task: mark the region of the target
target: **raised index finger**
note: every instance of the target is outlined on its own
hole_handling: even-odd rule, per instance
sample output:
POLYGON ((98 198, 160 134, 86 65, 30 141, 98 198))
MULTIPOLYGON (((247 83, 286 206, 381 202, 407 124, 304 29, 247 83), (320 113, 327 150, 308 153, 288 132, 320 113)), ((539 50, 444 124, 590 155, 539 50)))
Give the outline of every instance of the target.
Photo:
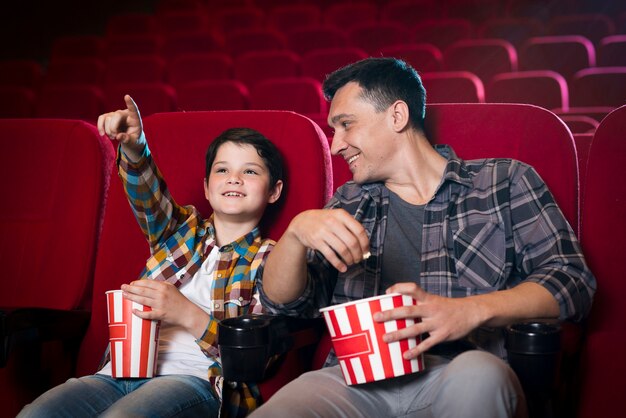
POLYGON ((139 110, 136 104, 130 95, 126 94, 124 97, 125 102, 128 110, 130 114, 129 116, 132 117, 139 118, 140 116, 139 110))

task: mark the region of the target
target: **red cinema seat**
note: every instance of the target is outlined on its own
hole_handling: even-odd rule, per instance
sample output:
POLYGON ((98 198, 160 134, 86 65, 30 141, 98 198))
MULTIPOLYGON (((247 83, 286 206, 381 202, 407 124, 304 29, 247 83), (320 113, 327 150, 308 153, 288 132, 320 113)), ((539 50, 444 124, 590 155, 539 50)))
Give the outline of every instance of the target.
POLYGON ((134 35, 156 33, 158 25, 156 17, 153 14, 137 12, 128 12, 126 13, 117 14, 108 18, 106 22, 105 29, 106 36, 129 35, 134 35))
POLYGON ((524 42, 530 38, 544 35, 542 22, 538 19, 532 18, 499 17, 490 19, 484 22, 481 26, 478 31, 479 36, 483 38, 495 38, 507 40, 518 49, 524 42))
POLYGON ((288 37, 288 48, 302 56, 311 51, 320 49, 337 48, 347 47, 348 43, 348 38, 344 30, 332 26, 308 26, 290 30, 288 37))
POLYGON ((626 142, 623 135, 626 130, 626 107, 622 106, 603 119, 595 133, 589 151, 585 183, 584 199, 582 203, 582 245, 587 261, 597 280, 597 291, 589 320, 581 361, 581 366, 578 418, 604 417, 611 418, 621 417, 624 411, 615 404, 626 392, 626 384, 623 377, 626 373, 626 359, 623 355, 626 350, 626 326, 623 319, 626 315, 625 305, 622 296, 626 290, 626 283, 623 279, 623 260, 626 249, 622 235, 626 227, 626 186, 619 180, 626 155, 626 142))
POLYGON ((344 66, 368 57, 367 53, 360 48, 346 47, 344 48, 333 48, 313 50, 303 55, 301 63, 302 75, 321 81, 325 79, 326 75, 344 66))
MULTIPOLYGON (((308 119, 291 112, 271 111, 227 111, 223 112, 199 112, 173 113, 154 115, 144 120, 145 132, 158 165, 167 181, 172 194, 181 203, 195 205, 204 216, 209 216, 211 209, 204 197, 200 180, 205 176, 204 155, 209 142, 227 128, 245 126, 258 130, 272 140, 283 154, 286 166, 286 187, 282 205, 267 212, 263 225, 264 236, 278 239, 294 216, 304 210, 323 207, 332 194, 332 185, 329 148, 326 139, 318 127, 308 119)), ((108 341, 107 334, 105 291, 118 288, 121 284, 134 280, 143 268, 149 253, 148 246, 129 208, 118 178, 113 178, 111 184, 96 265, 93 294, 93 316, 81 347, 78 363, 78 376, 95 372, 108 341)), ((262 396, 267 399, 281 386, 307 368, 305 351, 291 351, 284 360, 284 366, 276 376, 261 385, 262 396)))
POLYGON ((238 80, 199 80, 181 84, 177 88, 177 97, 178 109, 182 111, 217 110, 245 110, 250 108, 250 100, 248 87, 238 80))
POLYGON ((566 124, 570 130, 574 135, 579 134, 586 134, 595 132, 595 131, 599 125, 599 122, 593 118, 589 116, 579 115, 563 115, 559 117, 566 123, 566 124))
POLYGON ((347 31, 350 45, 364 50, 373 56, 379 55, 382 48, 393 45, 404 44, 410 37, 409 31, 399 22, 385 22, 360 23, 350 27, 347 31))
POLYGON ((157 24, 157 30, 163 34, 176 34, 194 32, 201 32, 207 30, 209 25, 206 15, 196 10, 169 10, 156 14, 157 24))
POLYGON ((251 109, 262 110, 290 110, 305 115, 323 115, 327 113, 327 103, 322 93, 320 81, 307 77, 290 77, 281 79, 269 79, 258 83, 250 90, 251 105, 251 109))
POLYGON ((561 108, 565 110, 569 108, 569 97, 567 81, 558 73, 551 71, 523 71, 519 72, 496 74, 486 88, 486 101, 493 103, 524 103, 536 105, 548 109, 561 108))
POLYGON ((410 27, 411 33, 411 38, 414 42, 421 43, 429 43, 434 45, 441 50, 443 50, 455 42, 465 39, 469 39, 473 37, 473 29, 472 24, 469 20, 460 18, 452 19, 432 19, 418 22, 410 27))
POLYGON ((52 43, 50 55, 51 60, 58 58, 94 57, 95 58, 102 57, 105 50, 105 41, 102 37, 95 35, 66 35, 55 38, 52 43))
POLYGON ((48 85, 67 84, 88 84, 96 86, 100 86, 104 80, 105 64, 101 58, 95 57, 81 57, 79 58, 57 58, 52 60, 48 66, 44 76, 44 84, 48 85))
POLYGON ((419 72, 430 72, 442 70, 442 63, 443 59, 441 51, 436 46, 426 43, 419 44, 406 44, 386 47, 381 50, 383 56, 393 57, 401 59, 405 61, 419 72))
POLYGON ((577 71, 581 69, 595 66, 596 61, 595 56, 595 49, 591 41, 582 36, 576 35, 565 35, 561 36, 549 36, 529 38, 520 49, 519 58, 520 70, 551 70, 559 73, 564 76, 567 80, 577 71))
POLYGON ((248 29, 261 29, 265 27, 266 14, 259 8, 252 5, 244 5, 238 6, 234 5, 232 6, 210 11, 209 17, 211 26, 215 29, 218 34, 224 36, 228 36, 231 32, 248 29))
POLYGON ((532 105, 518 104, 432 104, 427 106, 426 116, 427 132, 430 138, 437 143, 450 144, 460 157, 467 159, 487 157, 506 157, 515 158, 532 165, 547 184, 574 231, 578 233, 578 172, 575 149, 572 134, 561 120, 549 111, 532 105))
POLYGON ((242 54, 248 52, 266 50, 283 50, 287 48, 287 40, 285 35, 275 29, 269 28, 253 28, 249 29, 234 30, 225 35, 225 48, 234 58, 242 54))
POLYGON ((278 5, 268 12, 268 24, 285 33, 291 33, 292 30, 304 27, 316 26, 321 23, 321 9, 315 2, 299 4, 290 4, 278 5))
POLYGON ((166 78, 166 62, 160 55, 154 54, 147 54, 145 55, 122 55, 109 58, 106 62, 106 70, 104 75, 105 83, 106 84, 145 82, 164 82, 166 78))
POLYGON ((547 24, 547 34, 552 36, 569 35, 580 35, 585 37, 595 44, 598 44, 601 39, 607 36, 615 34, 615 24, 612 18, 603 13, 587 13, 585 14, 563 15, 553 17, 547 24))
POLYGON ((474 74, 466 71, 445 71, 441 72, 433 72, 421 74, 422 81, 427 92, 427 97, 428 103, 484 103, 485 99, 485 95, 484 86, 481 80, 474 74))
POLYGON ((596 67, 581 70, 574 74, 570 82, 571 100, 572 106, 601 106, 618 107, 626 103, 626 67, 596 67))
POLYGON ((613 66, 626 66, 626 34, 616 35, 606 37, 601 40, 597 48, 597 65, 602 67, 613 66))
POLYGON ((28 87, 8 85, 0 85, 0 118, 29 118, 34 116, 34 109, 36 101, 36 94, 34 90, 28 87))
POLYGON ((378 22, 378 6, 370 2, 334 2, 322 11, 322 21, 341 30, 346 30, 357 24, 378 22))
POLYGON ((207 53, 187 53, 178 55, 175 59, 168 61, 168 79, 170 84, 174 86, 178 86, 185 83, 196 81, 232 79, 234 63, 231 57, 224 52, 209 52, 207 53))
POLYGON ((39 88, 43 78, 43 70, 41 64, 37 61, 25 59, 25 60, 16 59, 14 60, 4 60, 0 61, 0 85, 20 86, 35 89, 39 88))
POLYGON ((275 51, 252 51, 240 55, 235 59, 234 66, 234 78, 242 82, 251 88, 259 82, 267 79, 300 76, 300 56, 289 50, 277 50, 275 51))
POLYGON ((106 56, 111 57, 121 55, 137 55, 160 54, 163 46, 163 39, 161 35, 156 33, 147 33, 145 34, 138 34, 120 35, 116 34, 107 36, 106 41, 106 56))
POLYGON ((484 83, 488 83, 494 75, 500 73, 517 71, 518 67, 517 54, 516 49, 509 42, 499 39, 468 39, 455 42, 443 51, 443 58, 444 68, 448 71, 468 71, 473 73, 479 77, 484 83))
POLYGON ((37 96, 37 102, 35 108, 35 116, 39 118, 49 118, 78 119, 92 123, 95 123, 99 115, 103 113, 104 109, 104 94, 100 88, 92 85, 78 84, 69 84, 67 85, 52 85, 44 86, 37 96))
POLYGON ((0 179, 12 202, 0 208, 0 257, 6 278, 0 286, 0 308, 2 343, 0 361, 0 400, 3 416, 14 417, 24 405, 52 386, 61 383, 71 375, 77 351, 76 344, 87 325, 91 303, 91 288, 104 205, 114 154, 109 141, 101 139, 93 125, 74 120, 26 119, 0 119, 2 151, 0 155, 0 179))
POLYGON ((380 19, 382 21, 396 22, 404 25, 408 28, 412 27, 419 22, 428 19, 441 19, 440 11, 436 0, 395 0, 387 2, 381 2, 380 19))
POLYGON ((119 103, 125 94, 130 94, 133 98, 141 110, 143 117, 156 113, 165 112, 171 112, 177 110, 176 90, 168 84, 157 82, 137 82, 135 83, 121 83, 111 84, 106 87, 105 98, 105 105, 106 109, 116 109, 120 107, 119 103))
POLYGON ((219 52, 224 50, 223 40, 219 38, 209 31, 196 31, 189 32, 169 34, 163 37, 162 46, 160 50, 165 59, 169 61, 182 54, 191 53, 200 53, 219 52))

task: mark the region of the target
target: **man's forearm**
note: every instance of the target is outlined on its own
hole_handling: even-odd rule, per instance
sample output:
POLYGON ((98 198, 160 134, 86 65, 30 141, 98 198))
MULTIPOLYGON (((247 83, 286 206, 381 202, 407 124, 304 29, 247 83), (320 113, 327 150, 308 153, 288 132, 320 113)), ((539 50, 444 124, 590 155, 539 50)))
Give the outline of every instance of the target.
POLYGON ((307 275, 306 254, 307 249, 296 239, 289 236, 287 231, 284 236, 279 240, 274 248, 269 255, 266 262, 263 275, 263 285, 264 293, 275 303, 283 304, 291 302, 298 298, 303 292, 306 286, 307 275))

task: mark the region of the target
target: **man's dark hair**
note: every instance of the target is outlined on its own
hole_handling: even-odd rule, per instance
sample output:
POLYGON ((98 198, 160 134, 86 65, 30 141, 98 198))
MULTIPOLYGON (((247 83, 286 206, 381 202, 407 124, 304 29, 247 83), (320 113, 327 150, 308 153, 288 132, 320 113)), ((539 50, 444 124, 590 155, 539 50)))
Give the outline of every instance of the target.
POLYGON ((263 160, 269 171, 270 179, 270 189, 276 185, 277 181, 283 179, 283 160, 279 150, 269 139, 257 131, 249 128, 231 128, 221 133, 210 145, 206 154, 206 179, 210 174, 212 165, 216 157, 219 147, 225 143, 230 142, 240 145, 250 145, 254 147, 259 155, 263 160))
POLYGON ((377 112, 381 112, 387 109, 397 100, 401 100, 408 104, 410 123, 414 129, 424 130, 424 124, 426 93, 420 77, 414 68, 403 61, 395 58, 382 57, 380 58, 368 58, 348 65, 339 69, 328 75, 323 84, 323 92, 326 99, 331 101, 339 89, 350 82, 356 82, 363 90, 362 97, 373 105, 377 112))

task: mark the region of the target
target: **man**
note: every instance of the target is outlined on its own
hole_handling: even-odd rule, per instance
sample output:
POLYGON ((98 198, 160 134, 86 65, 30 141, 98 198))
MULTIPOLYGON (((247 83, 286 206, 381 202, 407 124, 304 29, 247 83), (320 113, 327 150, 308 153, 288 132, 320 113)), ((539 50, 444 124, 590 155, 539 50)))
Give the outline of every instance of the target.
POLYGON ((424 134, 425 92, 417 72, 403 62, 392 58, 369 58, 333 72, 324 83, 324 93, 331 102, 328 120, 335 131, 331 152, 345 157, 355 180, 340 187, 325 209, 307 211, 295 217, 267 261, 259 288, 264 307, 277 314, 316 316, 319 308, 386 292, 399 292, 416 298, 417 306, 398 308, 377 314, 374 319, 380 322, 392 319, 421 318, 421 322, 403 330, 385 334, 385 341, 389 342, 423 334, 422 342, 402 355, 408 359, 426 353, 425 372, 358 386, 347 387, 332 353, 324 369, 308 373, 283 388, 252 416, 267 416, 421 416, 454 417, 526 416, 524 397, 517 378, 504 361, 503 326, 529 318, 582 319, 589 312, 596 283, 584 260, 578 241, 547 188, 532 167, 518 161, 503 159, 462 161, 449 146, 432 146, 424 134))

